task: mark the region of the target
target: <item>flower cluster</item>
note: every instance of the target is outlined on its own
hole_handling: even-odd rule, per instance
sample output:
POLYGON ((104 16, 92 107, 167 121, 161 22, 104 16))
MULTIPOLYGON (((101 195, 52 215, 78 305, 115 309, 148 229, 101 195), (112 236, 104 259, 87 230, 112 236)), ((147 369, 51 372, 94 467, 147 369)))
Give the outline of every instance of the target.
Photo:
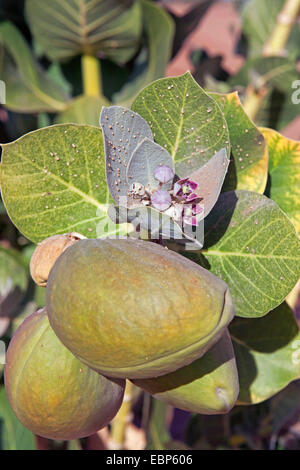
POLYGON ((159 182, 157 189, 152 189, 137 182, 133 183, 129 189, 128 195, 139 200, 144 205, 152 207, 162 212, 171 217, 177 222, 194 226, 198 225, 200 216, 203 212, 203 208, 199 203, 199 197, 195 192, 199 185, 188 178, 181 179, 173 183, 175 175, 173 169, 166 165, 159 165, 154 172, 154 178, 159 182), (170 190, 163 189, 163 185, 172 182, 170 190))

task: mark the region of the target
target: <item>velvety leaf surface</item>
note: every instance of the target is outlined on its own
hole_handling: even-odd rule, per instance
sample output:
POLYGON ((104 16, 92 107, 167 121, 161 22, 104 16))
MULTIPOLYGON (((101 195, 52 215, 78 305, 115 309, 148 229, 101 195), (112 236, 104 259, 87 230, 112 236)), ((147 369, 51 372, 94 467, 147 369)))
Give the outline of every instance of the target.
POLYGON ((226 153, 226 149, 222 149, 217 153, 204 165, 190 175, 190 179, 198 184, 198 188, 194 191, 201 199, 201 204, 204 209, 203 214, 203 218, 207 216, 214 206, 219 196, 227 171, 229 163, 229 160, 226 153))
POLYGON ((73 123, 84 124, 92 125, 98 127, 99 125, 99 115, 103 106, 106 106, 110 103, 104 98, 100 98, 88 96, 80 96, 75 98, 69 103, 67 109, 63 112, 57 115, 55 122, 57 124, 73 123))
POLYGON ((27 44, 18 30, 12 23, 6 22, 0 24, 0 50, 2 50, 0 65, 0 73, 1 79, 6 83, 6 106, 10 109, 17 112, 35 112, 50 111, 48 112, 63 111, 66 107, 65 101, 69 98, 62 87, 61 87, 46 74, 35 61, 27 44))
POLYGON ((3 152, 0 170, 2 197, 8 213, 12 221, 26 237, 35 242, 55 234, 76 231, 88 237, 95 238, 97 233, 97 224, 106 220, 107 204, 109 200, 109 195, 106 183, 103 143, 101 130, 95 127, 83 125, 58 125, 38 130, 26 135, 14 142, 3 145, 3 152))
POLYGON ((172 18, 164 9, 148 0, 141 0, 142 11, 145 34, 145 44, 147 51, 143 48, 136 62, 136 66, 133 71, 128 83, 124 85, 121 91, 115 94, 113 100, 117 103, 121 103, 130 106, 138 91, 153 81, 164 76, 166 67, 171 56, 172 48, 172 42, 174 34, 174 23, 172 18), (142 69, 141 73, 138 71, 142 69))
MULTIPOLYGON (((159 183, 154 176, 155 169, 159 166, 166 165, 173 169, 174 169, 174 163, 169 153, 164 148, 147 138, 145 138, 136 148, 133 153, 128 164, 126 175, 126 178, 129 185, 134 182, 139 182, 145 186, 149 184, 151 188, 156 188, 159 183)), ((162 187, 162 189, 171 189, 172 181, 171 184, 166 183, 162 187)))
POLYGON ((229 137, 226 121, 216 101, 207 95, 188 72, 181 76, 158 80, 142 90, 133 103, 132 109, 146 119, 153 132, 154 140, 160 145, 168 150, 176 164, 176 174, 181 177, 189 176, 194 171, 204 164, 217 152, 225 147, 228 154, 230 150, 229 137))
MULTIPOLYGON (((277 21, 277 17, 284 5, 285 0, 250 0, 247 3, 243 11, 242 16, 243 32, 247 38, 248 52, 251 58, 261 55, 263 47, 266 42, 269 38, 277 21)), ((299 54, 299 48, 300 34, 299 27, 295 24, 291 32, 286 48, 289 53, 289 57, 293 57, 296 58, 299 54)))
POLYGON ((142 26, 141 17, 141 9, 139 1, 133 0, 71 0, 44 2, 37 0, 26 0, 26 12, 31 31, 40 46, 51 60, 60 60, 72 57, 82 53, 95 54, 101 51, 113 60, 123 63, 130 59, 137 49, 142 26))
POLYGON ((250 119, 245 112, 237 93, 235 93, 221 95, 223 94, 212 93, 210 94, 218 103, 225 115, 228 127, 230 137, 232 162, 229 168, 229 172, 226 178, 223 191, 235 189, 242 190, 249 190, 263 194, 266 186, 268 173, 268 147, 261 132, 250 119))
POLYGON ((240 393, 238 402, 242 404, 251 404, 258 403, 270 397, 285 387, 292 381, 300 378, 300 333, 292 311, 284 302, 264 318, 256 319, 235 319, 230 326, 230 332, 232 337, 238 369, 240 386, 240 393))
POLYGON ((265 128, 261 130, 269 146, 269 163, 270 185, 270 196, 282 209, 290 218, 294 224, 299 234, 300 232, 300 142, 289 139, 274 130, 265 128))
POLYGON ((153 140, 151 129, 145 120, 135 113, 123 107, 117 106, 110 106, 112 107, 103 108, 100 117, 100 124, 103 131, 105 148, 106 167, 107 177, 107 181, 110 192, 115 202, 118 202, 120 196, 127 196, 128 186, 126 179, 126 173, 129 161, 134 151, 138 145, 145 138, 153 140))
POLYGON ((122 206, 118 207, 111 205, 108 210, 108 214, 114 223, 126 223, 127 221, 135 227, 143 230, 143 239, 149 239, 153 240, 163 238, 168 240, 171 238, 182 239, 183 235, 181 227, 167 215, 151 207, 141 206, 134 209, 128 209, 122 206))
POLYGON ((11 408, 8 401, 4 387, 1 387, 0 392, 0 450, 35 450, 35 442, 34 435, 22 425, 16 417, 11 408))
POLYGON ((214 209, 205 220, 205 250, 187 255, 221 278, 228 284, 234 300, 236 315, 244 317, 258 317, 263 316, 282 302, 297 282, 300 275, 300 242, 293 225, 277 205, 271 200, 259 194, 245 191, 222 193, 214 209))

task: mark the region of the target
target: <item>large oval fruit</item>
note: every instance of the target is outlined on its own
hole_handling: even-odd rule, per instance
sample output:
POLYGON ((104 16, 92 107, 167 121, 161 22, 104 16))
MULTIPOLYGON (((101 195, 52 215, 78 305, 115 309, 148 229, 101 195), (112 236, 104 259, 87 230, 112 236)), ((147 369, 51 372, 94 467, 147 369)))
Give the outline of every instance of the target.
POLYGON ((50 322, 54 330, 63 343, 81 360, 91 367, 107 375, 117 377, 144 378, 163 375, 187 364, 204 354, 209 347, 215 344, 234 315, 232 299, 226 284, 193 262, 154 243, 131 239, 117 240, 81 240, 69 248, 59 257, 50 273, 47 289, 47 305, 50 322))
POLYGON ((228 413, 236 402, 239 391, 238 375, 234 353, 230 336, 227 331, 218 342, 207 352, 199 359, 187 366, 167 375, 151 379, 142 379, 134 380, 134 383, 158 399, 178 408, 195 413, 212 415, 228 413))
POLYGON ((29 316, 17 330, 9 346, 6 357, 5 374, 5 384, 7 395, 13 410, 20 421, 34 433, 44 437, 63 440, 80 438, 94 433, 109 423, 117 412, 122 402, 124 390, 124 381, 111 381, 79 362, 62 344, 56 336, 49 324, 46 310, 44 309, 29 316))

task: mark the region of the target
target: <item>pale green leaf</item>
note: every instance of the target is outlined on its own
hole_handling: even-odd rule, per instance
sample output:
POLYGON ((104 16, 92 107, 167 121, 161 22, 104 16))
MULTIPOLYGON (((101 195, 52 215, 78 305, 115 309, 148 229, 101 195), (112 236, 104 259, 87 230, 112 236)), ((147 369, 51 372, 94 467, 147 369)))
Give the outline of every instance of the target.
POLYGON ((285 212, 290 218, 295 225, 296 229, 300 234, 300 142, 289 139, 285 137, 273 130, 265 128, 261 130, 269 146, 269 153, 270 159, 269 163, 270 183, 270 196, 285 212))
POLYGON ((35 442, 34 435, 21 424, 14 414, 7 399, 6 394, 4 387, 0 388, 0 450, 35 450, 35 442))
POLYGON ((244 317, 258 317, 263 316, 282 302, 297 282, 300 275, 300 241, 292 224, 276 203, 264 196, 246 191, 222 193, 214 209, 205 220, 205 242, 203 251, 187 255, 211 271, 217 276, 223 279, 228 285, 234 300, 236 315, 244 317))
POLYGON ((268 174, 268 147, 260 131, 250 119, 244 110, 237 93, 225 94, 210 93, 210 95, 216 100, 224 113, 227 123, 230 137, 232 162, 229 168, 229 172, 226 178, 223 191, 235 189, 256 191, 263 194, 266 186, 268 174))
POLYGON ((28 282, 28 271, 26 265, 21 256, 17 251, 5 248, 0 246, 0 317, 10 317, 15 315, 20 304, 26 293, 28 282))
POLYGON ((1 79, 6 83, 6 106, 10 109, 17 112, 32 112, 53 111, 61 111, 65 109, 68 96, 65 92, 64 88, 61 87, 47 75, 35 61, 29 48, 18 29, 12 24, 8 22, 0 23, 0 71, 1 79))
POLYGON ((95 55, 100 52, 111 59, 122 63, 127 61, 133 56, 137 49, 142 28, 141 9, 139 1, 135 0, 71 0, 44 2, 37 0, 26 0, 26 13, 30 28, 36 40, 48 57, 52 60, 61 60, 75 56, 82 53, 95 55))
POLYGON ((133 72, 133 76, 129 78, 129 82, 125 84, 121 91, 114 95, 114 102, 130 106, 138 91, 153 81, 164 76, 166 67, 170 59, 172 50, 172 42, 174 34, 174 23, 172 18, 164 9, 148 0, 141 0, 145 38, 147 49, 147 53, 143 48, 136 62, 136 66, 133 72))
MULTIPOLYGON (((256 57, 262 54, 263 47, 269 38, 276 24, 278 16, 285 3, 285 0, 250 0, 245 7, 242 14, 242 29, 247 39, 248 53, 250 57, 256 57)), ((289 57, 297 58, 299 54, 300 31, 298 25, 295 24, 290 34, 286 47, 289 57)))
POLYGON ((115 234, 118 228, 110 225, 107 233, 101 234, 110 220, 107 214, 107 205, 110 199, 106 183, 104 155, 102 133, 99 128, 85 125, 73 125, 57 125, 35 131, 26 135, 14 142, 3 145, 3 153, 0 169, 2 198, 11 220, 26 237, 35 242, 55 234, 75 231, 92 238, 108 235, 111 229, 115 234))
POLYGON ((240 394, 238 400, 239 404, 255 404, 267 399, 287 386, 290 382, 300 378, 300 333, 292 311, 284 302, 264 318, 256 319, 235 319, 229 328, 232 337, 238 369, 240 386, 240 394))
POLYGON ((286 57, 260 57, 248 60, 236 75, 230 79, 230 84, 240 86, 242 85, 246 87, 250 83, 260 88, 264 86, 267 87, 274 87, 285 93, 291 93, 294 91, 291 87, 292 83, 300 77, 297 70, 296 62, 286 57))
POLYGON ((207 95, 188 72, 181 76, 158 80, 142 90, 133 103, 132 109, 143 117, 149 124, 152 129, 154 138, 157 143, 168 150, 176 164, 176 174, 181 177, 187 176, 204 164, 216 153, 224 147, 230 155, 230 147, 228 130, 225 118, 216 101, 207 95))
POLYGON ((57 124, 72 123, 93 125, 94 126, 99 126, 99 117, 102 107, 110 104, 104 97, 98 98, 85 95, 74 98, 68 105, 65 111, 57 115, 55 122, 57 124))
POLYGON ((168 430, 167 423, 167 414, 168 406, 162 402, 153 398, 153 404, 151 416, 148 427, 147 446, 146 448, 152 450, 167 450, 167 443, 170 441, 171 437, 168 430))

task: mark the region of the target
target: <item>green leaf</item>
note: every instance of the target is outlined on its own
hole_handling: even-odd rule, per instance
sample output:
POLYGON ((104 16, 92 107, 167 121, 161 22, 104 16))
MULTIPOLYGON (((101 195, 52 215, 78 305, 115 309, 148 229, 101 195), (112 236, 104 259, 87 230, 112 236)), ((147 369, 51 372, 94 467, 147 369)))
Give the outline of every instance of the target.
POLYGON ((294 224, 299 234, 300 232, 300 142, 295 141, 287 138, 272 129, 261 129, 269 147, 269 153, 270 159, 269 163, 270 183, 270 196, 290 218, 294 224))
POLYGON ((291 85, 300 78, 297 68, 296 62, 284 57, 260 57, 260 58, 249 60, 241 69, 238 74, 229 80, 232 86, 242 86, 246 87, 250 83, 255 88, 260 89, 264 87, 267 92, 261 103, 260 109, 255 120, 259 126, 282 129, 299 114, 297 106, 293 102, 293 95, 296 91, 291 85))
POLYGON ((63 89, 48 76, 35 61, 29 48, 18 29, 12 24, 8 22, 0 23, 0 74, 1 78, 6 84, 6 107, 17 112, 32 113, 46 111, 52 112, 61 111, 65 109, 68 96, 63 89))
MULTIPOLYGON (((243 32, 247 38, 248 51, 249 57, 256 57, 261 55, 263 47, 269 38, 276 24, 278 15, 281 11, 285 3, 285 0, 250 0, 247 4, 242 13, 242 26, 243 32)), ((287 51, 290 58, 297 58, 299 54, 299 50, 300 32, 297 24, 293 27, 286 46, 287 51)))
POLYGON ((255 119, 256 124, 261 127, 271 127, 269 128, 280 130, 284 128, 299 115, 299 109, 292 101, 294 90, 292 87, 289 91, 281 91, 278 89, 271 87, 267 92, 261 102, 260 107, 256 116, 255 119))
POLYGON ((287 386, 290 382, 300 378, 300 333, 292 311, 284 302, 264 318, 256 319, 235 319, 230 326, 230 332, 232 337, 238 369, 240 386, 239 404, 255 404, 267 399, 287 386))
POLYGON ((293 93, 294 91, 291 87, 292 83, 299 78, 296 62, 295 62, 288 58, 282 57, 260 57, 254 59, 248 60, 236 75, 230 79, 230 84, 239 86, 241 85, 246 86, 250 83, 259 88, 264 87, 274 87, 283 92, 288 93, 293 93))
POLYGON ((132 109, 143 117, 149 124, 152 129, 154 138, 157 143, 168 150, 176 164, 176 174, 181 177, 189 176, 195 170, 206 163, 213 155, 223 148, 230 154, 229 136, 226 121, 216 101, 207 95, 188 72, 181 76, 158 80, 142 90, 133 103, 132 109))
POLYGON ((263 194, 266 186, 268 174, 268 147, 260 131, 250 119, 244 110, 237 93, 225 94, 210 93, 210 96, 214 98, 218 103, 225 115, 229 131, 231 146, 231 154, 232 160, 227 178, 226 178, 223 191, 235 189, 242 190, 249 190, 263 194))
POLYGON ((167 443, 172 439, 168 431, 166 420, 166 417, 168 406, 159 400, 153 399, 153 407, 150 420, 148 427, 147 445, 146 449, 155 450, 167 450, 167 443))
POLYGON ((166 67, 170 59, 172 50, 172 44, 174 33, 174 23, 172 18, 167 12, 157 5, 147 0, 141 0, 142 11, 146 45, 148 54, 144 54, 147 52, 143 49, 139 56, 132 76, 120 92, 114 95, 114 102, 130 106, 138 91, 153 81, 164 76, 166 67), (141 73, 136 69, 142 69, 141 73))
POLYGON ((74 98, 68 105, 65 111, 57 115, 55 122, 57 124, 71 123, 86 124, 94 126, 99 126, 99 117, 102 107, 102 106, 106 106, 110 103, 104 98, 100 98, 88 96, 85 95, 74 98))
MULTIPOLYGON (((161 165, 166 165, 173 169, 174 163, 168 152, 162 147, 148 138, 144 138, 139 144, 134 151, 129 161, 126 174, 126 178, 129 185, 134 182, 138 182, 145 186, 149 184, 151 189, 158 187, 159 183, 155 178, 154 174, 157 167, 161 165)), ((166 190, 170 190, 172 186, 172 179, 171 182, 166 183, 161 186, 161 189, 166 190)))
POLYGON ((300 242, 293 225, 277 205, 271 200, 259 194, 246 191, 222 193, 214 209, 205 220, 205 242, 203 251, 188 254, 184 253, 225 281, 228 285, 234 300, 236 315, 243 317, 262 317, 282 302, 297 282, 300 275, 300 242))
POLYGON ((35 38, 47 56, 52 60, 63 60, 83 53, 93 55, 101 52, 114 61, 122 63, 127 61, 133 56, 137 49, 142 28, 141 9, 139 1, 133 0, 83 0, 79 1, 71 0, 54 0, 45 3, 38 0, 26 0, 26 13, 30 28, 35 38))
POLYGON ((0 317, 10 317, 15 315, 20 304, 25 295, 28 284, 28 271, 25 263, 19 253, 14 250, 5 248, 0 246, 0 317))
POLYGON ((15 416, 11 408, 6 395, 4 387, 0 388, 0 446, 1 450, 35 450, 35 442, 34 435, 23 426, 15 416))
MULTIPOLYGON (((95 127, 84 125, 57 125, 35 131, 26 135, 14 142, 3 145, 2 161, 0 167, 0 179, 3 202, 12 221, 27 238, 36 242, 55 234, 75 231, 92 238, 103 236, 108 236, 108 232, 100 234, 98 223, 103 231, 110 220, 107 214, 107 206, 110 200, 106 183, 104 154, 102 134, 101 130, 95 127)), ((120 229, 110 224, 107 229, 115 233, 120 229)))

